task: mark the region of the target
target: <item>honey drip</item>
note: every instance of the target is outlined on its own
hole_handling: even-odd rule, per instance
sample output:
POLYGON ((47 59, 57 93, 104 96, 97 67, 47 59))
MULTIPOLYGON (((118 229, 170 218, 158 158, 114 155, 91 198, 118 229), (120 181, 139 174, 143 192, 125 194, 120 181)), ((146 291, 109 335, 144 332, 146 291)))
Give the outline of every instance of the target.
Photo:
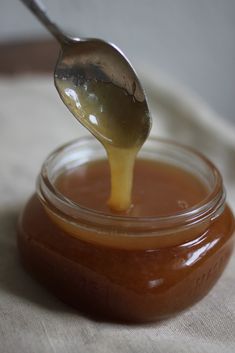
POLYGON ((63 101, 72 113, 103 145, 106 150, 109 161, 111 176, 111 191, 108 204, 111 209, 118 212, 127 210, 131 205, 131 196, 134 164, 136 156, 143 143, 147 138, 149 131, 149 121, 147 105, 145 101, 141 102, 135 99, 135 97, 112 83, 101 81, 94 81, 76 82, 66 79, 63 80, 57 77, 55 81, 56 86, 63 101))

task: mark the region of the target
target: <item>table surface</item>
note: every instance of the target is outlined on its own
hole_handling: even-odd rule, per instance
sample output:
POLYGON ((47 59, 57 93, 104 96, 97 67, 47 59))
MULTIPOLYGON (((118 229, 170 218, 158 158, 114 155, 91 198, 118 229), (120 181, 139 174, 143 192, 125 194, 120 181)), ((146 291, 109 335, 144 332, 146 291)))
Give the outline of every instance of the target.
POLYGON ((27 41, 23 42, 21 41, 5 43, 0 43, 0 75, 13 75, 27 73, 46 73, 53 72, 56 60, 58 56, 59 47, 56 41, 48 39, 50 40, 45 40, 27 41))

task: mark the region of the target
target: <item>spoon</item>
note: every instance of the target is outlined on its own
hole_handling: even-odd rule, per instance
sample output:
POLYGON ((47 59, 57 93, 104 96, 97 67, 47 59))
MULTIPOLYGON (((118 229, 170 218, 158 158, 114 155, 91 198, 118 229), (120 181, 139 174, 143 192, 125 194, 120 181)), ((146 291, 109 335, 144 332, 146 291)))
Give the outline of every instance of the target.
POLYGON ((131 204, 131 192, 133 168, 136 155, 142 145, 145 141, 151 129, 151 119, 144 91, 133 68, 122 52, 114 45, 99 39, 92 39, 76 38, 68 36, 54 23, 49 18, 44 7, 36 0, 21 0, 46 27, 61 45, 61 51, 54 72, 55 85, 62 100, 75 117, 102 143, 108 154, 111 172, 111 194, 109 202, 110 207, 117 211, 125 211, 131 204))

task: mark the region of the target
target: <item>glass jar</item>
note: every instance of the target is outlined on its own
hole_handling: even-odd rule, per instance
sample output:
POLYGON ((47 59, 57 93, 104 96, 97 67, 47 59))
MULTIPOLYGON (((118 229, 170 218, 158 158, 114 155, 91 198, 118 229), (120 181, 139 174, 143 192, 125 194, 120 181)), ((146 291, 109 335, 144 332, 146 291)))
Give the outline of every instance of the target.
POLYGON ((44 163, 37 184, 37 191, 28 202, 21 216, 18 229, 18 243, 23 265, 65 302, 83 311, 112 319, 136 322, 156 320, 171 316, 195 303, 208 293, 222 273, 232 252, 232 236, 234 232, 234 217, 225 202, 225 195, 221 175, 212 163, 203 156, 190 148, 166 140, 149 138, 141 150, 138 158, 162 161, 179 166, 194 174, 207 186, 208 194, 206 198, 192 208, 183 210, 179 213, 160 217, 128 217, 104 214, 95 210, 85 208, 68 199, 55 188, 55 181, 59 175, 65 171, 91 161, 106 158, 104 148, 93 138, 83 138, 61 147, 51 154, 44 163))

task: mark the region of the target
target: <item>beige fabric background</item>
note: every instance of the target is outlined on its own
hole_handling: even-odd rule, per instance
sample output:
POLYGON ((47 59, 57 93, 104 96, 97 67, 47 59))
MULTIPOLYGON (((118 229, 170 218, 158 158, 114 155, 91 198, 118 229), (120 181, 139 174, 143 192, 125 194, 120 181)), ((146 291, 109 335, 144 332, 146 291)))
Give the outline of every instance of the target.
MULTIPOLYGON (((13 79, 0 79, 0 266, 0 353, 86 353, 114 353, 118 352, 129 353, 208 353, 235 353, 235 286, 234 282, 235 262, 234 256, 220 281, 206 298, 188 311, 179 315, 175 318, 155 324, 130 326, 93 321, 61 303, 23 271, 19 262, 16 246, 15 228, 20 209, 34 189, 35 179, 39 171, 41 164, 49 152, 57 146, 87 132, 72 117, 60 101, 50 78, 36 76, 13 79)), ((219 167, 222 171, 227 189, 229 201, 235 212, 235 128, 224 125, 218 117, 196 98, 179 86, 158 75, 150 80, 145 77, 145 83, 154 117, 153 135, 167 136, 196 147, 209 156, 219 167)))

